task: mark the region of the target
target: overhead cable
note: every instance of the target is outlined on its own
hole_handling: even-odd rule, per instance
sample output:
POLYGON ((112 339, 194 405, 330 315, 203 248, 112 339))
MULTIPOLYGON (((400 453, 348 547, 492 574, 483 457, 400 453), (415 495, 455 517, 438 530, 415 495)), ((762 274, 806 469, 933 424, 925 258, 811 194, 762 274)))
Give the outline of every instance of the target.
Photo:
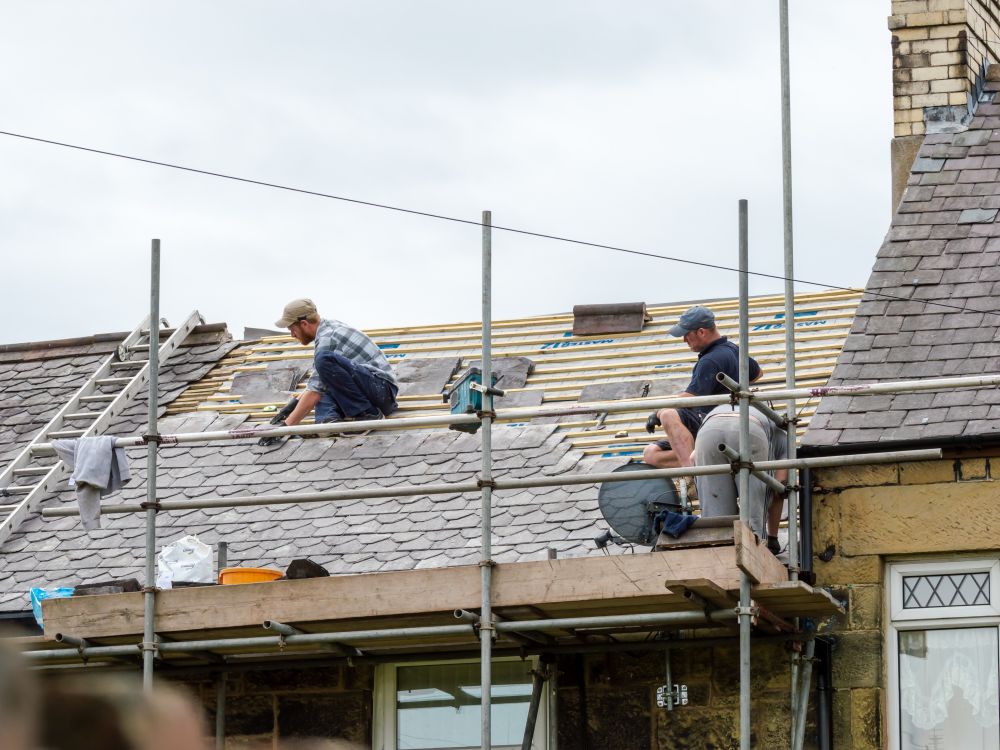
MULTIPOLYGON (((480 221, 452 216, 285 185, 166 162, 7 131, 0 131, 0 135, 162 167, 249 184, 427 218, 478 227, 484 226, 480 221)), ((740 273, 739 269, 734 267, 578 239, 513 227, 492 224, 491 229, 509 233, 651 258, 728 272, 740 273)), ((1000 312, 974 309, 958 305, 929 300, 915 300, 900 295, 848 287, 756 271, 747 271, 747 275, 814 286, 832 290, 853 292, 862 291, 869 296, 896 301, 923 303, 960 312, 986 314, 1000 317, 1000 312)))

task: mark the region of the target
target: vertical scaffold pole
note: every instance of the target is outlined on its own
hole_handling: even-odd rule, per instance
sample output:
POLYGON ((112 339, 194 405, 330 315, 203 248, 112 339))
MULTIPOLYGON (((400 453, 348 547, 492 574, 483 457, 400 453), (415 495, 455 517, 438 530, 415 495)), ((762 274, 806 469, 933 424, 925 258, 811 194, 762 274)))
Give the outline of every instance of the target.
POLYGON ((222 672, 218 675, 216 687, 216 710, 215 733, 215 744, 216 750, 225 750, 225 743, 226 725, 225 721, 227 692, 227 672, 222 672))
POLYGON ((481 444, 482 452, 481 483, 481 579, 482 595, 480 625, 481 655, 481 709, 482 717, 481 750, 491 750, 491 689, 492 683, 491 660, 494 630, 491 611, 491 588, 492 574, 491 543, 492 465, 491 440, 493 397, 489 391, 492 384, 491 339, 491 211, 482 211, 482 352, 481 361, 482 383, 487 389, 483 396, 483 408, 485 415, 481 421, 481 444))
MULTIPOLYGON (((782 140, 783 226, 784 252, 785 381, 787 389, 794 389, 796 384, 793 227, 792 159, 791 148, 789 34, 788 0, 778 0, 779 8, 780 68, 782 140)), ((787 485, 791 488, 787 496, 788 520, 788 550, 790 578, 797 581, 799 570, 799 537, 798 478, 797 469, 788 469, 787 485)), ((787 457, 793 459, 797 456, 796 401, 791 399, 786 402, 785 412, 789 420, 786 428, 787 457)), ((790 656, 790 699, 792 716, 797 717, 799 705, 800 654, 793 651, 790 656)), ((795 742, 795 722, 793 719, 792 736, 793 747, 795 742)), ((805 534, 811 533, 811 529, 804 529, 805 534)))
MULTIPOLYGON (((784 239, 785 313, 785 372, 786 388, 794 390, 796 377, 795 354, 794 281, 791 141, 788 0, 779 0, 780 13, 782 139, 783 211, 784 239)), ((790 578, 797 581, 799 568, 799 537, 797 479, 797 470, 789 469, 787 484, 793 488, 788 495, 788 523, 789 533, 788 550, 790 578)), ((796 413, 796 401, 792 399, 786 403, 786 411, 789 421, 787 428, 787 443, 788 459, 796 458, 796 425, 793 419, 796 413)))
MULTIPOLYGON (((228 674, 224 670, 218 674, 216 688, 216 705, 215 728, 216 750, 225 750, 226 720, 227 682, 228 674)), ((217 561, 218 575, 221 575, 222 570, 228 566, 228 543, 220 540, 217 544, 217 561)))
MULTIPOLYGON (((155 564, 157 469, 157 444, 156 439, 147 439, 147 467, 146 550, 146 567, 144 597, 143 682, 144 690, 151 690, 153 682, 153 667, 156 648, 155 639, 155 564)), ((153 239, 151 251, 151 271, 149 329, 149 375, 147 436, 153 438, 157 433, 159 321, 160 283, 160 239, 153 239)))
MULTIPOLYGON (((750 750, 750 631, 751 627, 750 604, 750 582, 746 572, 740 571, 739 625, 740 681, 740 750, 750 750)), ((749 388, 749 332, 748 245, 748 201, 742 198, 739 202, 739 334, 740 338, 739 379, 741 394, 746 394, 749 388)), ((749 426, 749 397, 741 395, 739 402, 740 443, 739 448, 741 466, 738 475, 740 521, 745 524, 749 522, 749 487, 750 477, 749 464, 751 460, 749 426)))

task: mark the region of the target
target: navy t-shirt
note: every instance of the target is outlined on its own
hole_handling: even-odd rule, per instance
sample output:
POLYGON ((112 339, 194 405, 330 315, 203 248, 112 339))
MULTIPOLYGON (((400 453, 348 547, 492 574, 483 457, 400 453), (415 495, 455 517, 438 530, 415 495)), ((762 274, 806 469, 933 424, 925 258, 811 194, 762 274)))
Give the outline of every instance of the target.
MULTIPOLYGON (((739 365, 739 347, 722 336, 700 353, 692 373, 692 378, 686 389, 688 393, 698 396, 719 394, 729 392, 716 378, 718 372, 723 372, 733 379, 738 381, 739 365)), ((761 370, 755 359, 749 357, 749 374, 751 382, 760 376, 761 370)), ((706 414, 712 410, 712 406, 696 407, 696 411, 706 414)))

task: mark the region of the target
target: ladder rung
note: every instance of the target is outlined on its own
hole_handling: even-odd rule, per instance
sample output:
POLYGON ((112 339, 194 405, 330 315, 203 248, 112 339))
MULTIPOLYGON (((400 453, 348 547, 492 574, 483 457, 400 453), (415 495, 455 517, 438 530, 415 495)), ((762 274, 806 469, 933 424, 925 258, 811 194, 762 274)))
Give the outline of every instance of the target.
POLYGON ((95 419, 100 416, 101 412, 78 412, 64 415, 63 420, 74 420, 95 419))
POLYGON ((129 349, 135 351, 148 351, 150 348, 148 344, 136 344, 129 349))
POLYGON ((129 360, 131 361, 113 362, 110 366, 112 370, 131 369, 137 369, 147 364, 147 360, 129 360))
POLYGON ((0 505, 0 516, 8 514, 14 511, 20 506, 16 505, 0 505))
POLYGON ((81 396, 80 400, 87 403, 94 402, 111 402, 117 397, 112 394, 96 394, 98 395, 81 396))
POLYGON ((125 385, 132 381, 132 377, 124 376, 116 377, 112 377, 102 378, 95 381, 95 385, 102 386, 111 385, 116 386, 121 385, 125 385))
POLYGON ((25 486, 9 486, 2 491, 0 491, 0 495, 4 494, 9 495, 22 495, 29 494, 38 485, 29 485, 25 486))
POLYGON ((14 469, 12 473, 16 476, 30 476, 45 475, 52 469, 54 465, 49 466, 33 467, 14 469))
POLYGON ((51 432, 46 435, 50 439, 55 439, 74 438, 83 436, 86 431, 84 430, 77 430, 60 430, 51 432))

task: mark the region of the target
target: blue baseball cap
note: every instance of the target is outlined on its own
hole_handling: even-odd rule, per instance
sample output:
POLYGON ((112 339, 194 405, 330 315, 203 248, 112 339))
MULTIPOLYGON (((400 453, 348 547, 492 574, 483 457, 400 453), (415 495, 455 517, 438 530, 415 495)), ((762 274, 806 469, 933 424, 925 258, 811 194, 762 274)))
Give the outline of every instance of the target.
POLYGON ((681 315, 678 323, 671 327, 669 331, 670 335, 677 337, 681 337, 694 330, 701 328, 711 328, 715 327, 715 317, 713 312, 705 306, 697 305, 690 308, 681 315))

